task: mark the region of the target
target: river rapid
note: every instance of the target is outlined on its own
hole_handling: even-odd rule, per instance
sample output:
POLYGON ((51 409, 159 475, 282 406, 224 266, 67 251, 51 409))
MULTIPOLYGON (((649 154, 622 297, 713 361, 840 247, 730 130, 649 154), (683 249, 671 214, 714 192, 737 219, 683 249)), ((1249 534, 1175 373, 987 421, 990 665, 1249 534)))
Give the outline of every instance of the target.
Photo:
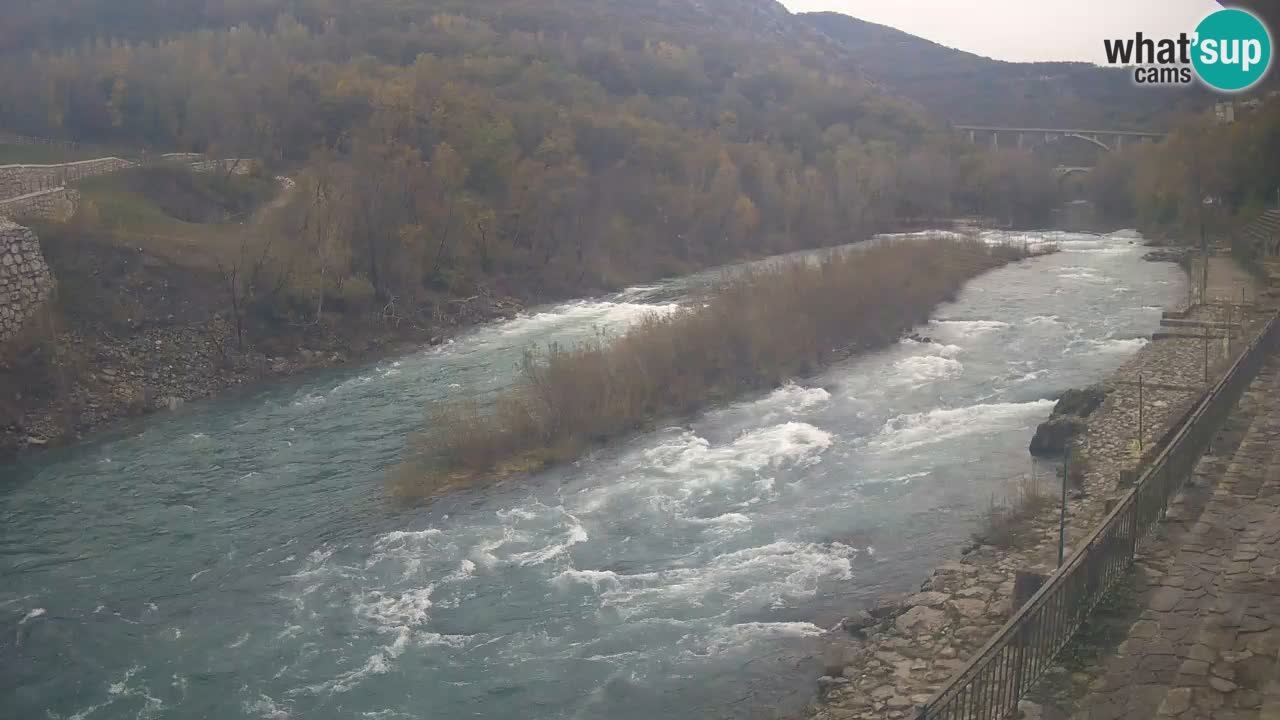
POLYGON ((819 375, 638 437, 532 479, 452 494, 421 508, 397 505, 386 494, 385 469, 397 462, 430 399, 491 391, 505 384, 523 347, 622 329, 648 312, 665 312, 717 280, 716 272, 547 308, 469 332, 442 346, 356 370, 324 374, 147 418, 75 447, 0 468, 0 713, 17 718, 523 718, 706 718, 771 716, 811 697, 824 630, 880 594, 916 586, 934 565, 957 555, 984 507, 1034 467, 1025 446, 1061 391, 1101 380, 1137 350, 1159 322, 1161 308, 1186 296, 1186 280, 1173 264, 1144 262, 1134 237, 1046 233, 1062 250, 982 275, 917 331, 934 342, 910 341, 839 363, 819 375))

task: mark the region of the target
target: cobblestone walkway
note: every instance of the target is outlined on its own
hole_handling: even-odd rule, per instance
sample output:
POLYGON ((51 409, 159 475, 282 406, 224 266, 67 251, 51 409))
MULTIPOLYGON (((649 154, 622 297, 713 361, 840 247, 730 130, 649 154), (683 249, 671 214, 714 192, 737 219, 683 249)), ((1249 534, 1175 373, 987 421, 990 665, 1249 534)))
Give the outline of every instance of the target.
POLYGON ((1202 512, 1181 529, 1176 508, 1171 512, 1169 529, 1160 532, 1167 537, 1181 536, 1181 543, 1156 541, 1141 562, 1156 574, 1147 604, 1114 655, 1102 661, 1104 670, 1076 717, 1085 720, 1117 720, 1121 718, 1246 719, 1280 720, 1280 680, 1277 676, 1277 655, 1280 651, 1280 361, 1273 358, 1251 387, 1240 405, 1254 414, 1251 425, 1229 462, 1207 457, 1212 492, 1202 512))

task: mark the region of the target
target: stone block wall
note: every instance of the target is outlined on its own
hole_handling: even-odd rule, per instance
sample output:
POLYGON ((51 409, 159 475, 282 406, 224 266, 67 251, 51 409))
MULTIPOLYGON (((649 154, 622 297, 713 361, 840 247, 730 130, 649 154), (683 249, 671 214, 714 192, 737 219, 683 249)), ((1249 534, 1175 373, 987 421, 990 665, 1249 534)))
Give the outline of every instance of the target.
POLYGON ((219 160, 204 160, 191 162, 190 166, 193 172, 202 173, 228 173, 232 175, 249 175, 256 167, 257 163, 253 160, 232 158, 219 160))
POLYGON ((51 165, 0 165, 0 198, 12 198, 59 187, 67 183, 112 172, 135 165, 132 161, 114 157, 109 157, 70 163, 51 165))
POLYGON ((0 218, 5 217, 21 219, 37 218, 51 220, 67 220, 74 214, 79 204, 80 193, 73 188, 59 187, 54 189, 32 193, 14 198, 0 200, 0 218))
POLYGON ((5 342, 18 333, 26 322, 47 300, 54 286, 54 282, 41 252, 37 235, 32 231, 0 216, 0 342, 5 342))

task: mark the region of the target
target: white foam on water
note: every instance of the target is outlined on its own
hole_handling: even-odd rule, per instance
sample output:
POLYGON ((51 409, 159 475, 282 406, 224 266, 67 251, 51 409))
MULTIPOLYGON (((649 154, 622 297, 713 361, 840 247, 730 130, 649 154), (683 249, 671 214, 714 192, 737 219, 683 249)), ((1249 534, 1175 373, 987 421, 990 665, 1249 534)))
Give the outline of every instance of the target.
POLYGON ((1025 403, 995 403, 956 408, 940 408, 926 412, 900 415, 887 421, 878 435, 868 442, 869 447, 878 452, 899 452, 975 434, 995 432, 1020 427, 1031 418, 1046 414, 1055 405, 1053 400, 1039 400, 1025 403))
POLYGON ((265 694, 260 694, 258 698, 252 701, 246 701, 241 704, 245 713, 254 715, 263 720, 289 720, 292 716, 292 710, 290 706, 280 707, 272 698, 265 694))
POLYGON ((354 607, 357 616, 370 623, 377 629, 384 630, 423 625, 429 620, 428 610, 432 607, 431 595, 435 589, 434 583, 424 587, 407 590, 398 594, 385 593, 377 590, 366 593, 357 601, 354 607))
POLYGON ((1112 279, 1099 275, 1095 270, 1083 269, 1066 269, 1062 272, 1059 272, 1057 276, 1062 279, 1087 281, 1090 282, 1106 282, 1112 279))
POLYGON ((1136 229, 1120 229, 1108 234, 1107 237, 1126 239, 1143 239, 1144 235, 1136 229))
POLYGON ((564 590, 575 585, 583 585, 591 587, 597 593, 603 589, 620 589, 621 583, 618 574, 612 571, 588 570, 580 570, 569 568, 556 575, 552 581, 553 585, 564 590))
POLYGON ((513 507, 513 508, 502 510, 498 510, 494 513, 503 521, 511 521, 530 520, 539 517, 537 513, 523 507, 513 507))
POLYGON ((681 638, 679 643, 686 653, 698 658, 705 658, 730 653, 749 652, 757 643, 785 639, 798 639, 819 637, 825 635, 827 631, 811 623, 805 622, 749 622, 713 628, 705 636, 687 635, 681 638))
POLYGON ((164 704, 162 700, 152 695, 148 686, 144 684, 136 687, 129 685, 136 674, 143 669, 140 665, 135 665, 127 669, 120 680, 109 684, 107 689, 108 697, 106 702, 82 710, 72 717, 85 718, 96 710, 111 704, 123 698, 141 698, 144 704, 133 717, 143 720, 150 718, 163 716, 164 704))
POLYGON ((29 621, 40 617, 46 615, 47 612, 45 608, 34 608, 26 613, 23 618, 19 622, 19 626, 29 621))
POLYGON ((618 292, 614 295, 614 299, 626 301, 642 297, 662 288, 660 284, 650 284, 646 285, 639 285, 628 287, 618 292))
POLYGON ((392 636, 391 642, 379 648, 359 667, 339 674, 327 682, 303 689, 310 692, 330 691, 336 693, 348 692, 369 677, 388 673, 395 662, 414 641, 422 645, 441 645, 454 648, 463 647, 469 640, 470 636, 445 635, 425 631, 433 604, 432 597, 437 585, 433 584, 397 592, 374 590, 362 593, 353 605, 353 612, 358 619, 379 634, 392 636))
POLYGON ((931 471, 922 471, 889 478, 875 478, 862 481, 860 484, 868 486, 907 484, 913 480, 931 475, 931 471))
POLYGON ((332 388, 329 394, 337 394, 347 390, 365 385, 373 381, 373 375, 363 375, 354 377, 347 380, 332 388))
POLYGON ((876 236, 876 239, 894 240, 897 239, 909 240, 914 239, 929 239, 934 238, 957 239, 963 239, 967 237, 964 233, 946 230, 927 230, 925 231, 919 231, 895 233, 884 233, 876 236))
POLYGON ((1123 354, 1131 354, 1135 353, 1150 343, 1149 338, 1132 338, 1128 339, 1120 339, 1090 340, 1086 342, 1096 352, 1123 354))
POLYGON ((449 583, 454 583, 463 581, 473 577, 477 566, 470 558, 463 558, 460 563, 458 569, 444 578, 444 582, 449 583))
POLYGON ((309 393, 292 403, 293 407, 305 407, 320 404, 326 402, 327 398, 323 394, 309 393))
POLYGON ((963 348, 957 345, 932 342, 922 342, 908 338, 900 339, 900 344, 917 351, 932 355, 949 358, 955 358, 964 352, 963 348))
POLYGON ((1117 255, 1122 254, 1128 254, 1136 252, 1142 246, 1136 245, 1126 245, 1120 246, 1109 246, 1105 245, 1088 248, 1074 248, 1070 251, 1086 254, 1117 255))
POLYGON ((820 461, 822 454, 833 444, 833 435, 808 423, 789 422, 743 433, 727 445, 713 447, 709 441, 691 432, 685 432, 675 439, 647 451, 643 455, 647 466, 681 479, 684 487, 690 492, 754 477, 757 472, 786 465, 806 465, 820 461))
POLYGON ((1037 315, 1029 317, 1025 321, 1027 325, 1035 326, 1044 325, 1058 325, 1062 324, 1059 316, 1055 315, 1037 315))
POLYGON ((987 320, 936 320, 933 324, 936 328, 935 332, 940 333, 951 339, 963 339, 969 337, 988 334, 1010 327, 1009 323, 1001 321, 987 320))
POLYGON ((500 333, 507 336, 528 334, 539 335, 548 332, 551 328, 562 325, 596 326, 612 329, 623 329, 651 315, 664 316, 675 312, 681 307, 676 303, 662 304, 652 304, 583 300, 558 306, 550 310, 529 315, 522 314, 498 327, 500 333))
POLYGON ((383 535, 376 539, 374 544, 376 548, 383 549, 424 544, 428 539, 442 535, 442 530, 435 528, 428 528, 420 531, 393 531, 383 535))
POLYGON ((797 414, 824 406, 830 402, 831 397, 829 392, 822 388, 810 388, 801 386, 794 383, 788 383, 774 391, 760 402, 763 406, 781 405, 787 413, 797 414))
MULTIPOLYGON (((400 718, 415 719, 417 716, 404 713, 391 709, 384 709, 376 711, 366 711, 362 712, 361 717, 370 720, 393 720, 400 718)), ((459 683, 466 686, 467 683, 459 683)), ((458 683, 451 683, 452 684, 460 684, 458 683)))
POLYGON ((708 518, 694 517, 684 518, 687 522, 697 525, 728 526, 739 526, 750 525, 752 522, 751 518, 744 514, 735 512, 731 512, 708 518))
POLYGON ((848 580, 851 576, 852 559, 859 551, 841 543, 822 544, 786 541, 779 541, 765 545, 746 548, 718 555, 701 566, 630 575, 610 572, 600 575, 561 574, 560 582, 582 582, 604 589, 600 595, 602 606, 612 608, 625 621, 640 621, 652 612, 668 618, 672 612, 704 612, 715 609, 718 615, 732 614, 735 610, 777 606, 816 595, 820 582, 848 580), (725 603, 724 593, 732 593, 732 602, 725 603))
POLYGON ((525 567, 539 565, 560 555, 574 545, 587 541, 590 537, 575 516, 566 513, 565 516, 569 521, 567 532, 562 541, 549 544, 537 550, 512 554, 508 559, 509 561, 525 567))
POLYGON ((512 528, 503 528, 501 537, 488 539, 475 546, 470 553, 470 557, 481 566, 491 569, 497 566, 500 561, 493 551, 514 540, 514 533, 512 528))
POLYGON ((924 355, 905 358, 896 362, 893 369, 895 383, 908 385, 914 389, 936 381, 949 379, 957 377, 963 373, 964 367, 961 362, 952 358, 935 355, 924 355))

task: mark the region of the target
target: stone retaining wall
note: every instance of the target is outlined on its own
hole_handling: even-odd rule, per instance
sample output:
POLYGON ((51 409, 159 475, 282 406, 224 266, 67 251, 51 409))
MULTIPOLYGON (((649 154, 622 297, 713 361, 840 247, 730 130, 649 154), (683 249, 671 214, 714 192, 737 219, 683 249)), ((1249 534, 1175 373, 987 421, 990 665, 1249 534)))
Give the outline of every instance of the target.
POLYGON ((54 282, 42 255, 36 233, 0 216, 0 342, 6 341, 14 336, 47 299, 54 286, 54 282))
POLYGON ((112 172, 135 165, 132 161, 116 157, 109 157, 70 163, 47 165, 0 165, 0 198, 12 198, 59 187, 71 182, 112 172))
POLYGON ((31 219, 36 218, 54 220, 67 220, 74 214, 79 204, 79 191, 65 187, 58 187, 53 189, 41 191, 0 201, 0 218, 7 217, 21 219, 31 219))

